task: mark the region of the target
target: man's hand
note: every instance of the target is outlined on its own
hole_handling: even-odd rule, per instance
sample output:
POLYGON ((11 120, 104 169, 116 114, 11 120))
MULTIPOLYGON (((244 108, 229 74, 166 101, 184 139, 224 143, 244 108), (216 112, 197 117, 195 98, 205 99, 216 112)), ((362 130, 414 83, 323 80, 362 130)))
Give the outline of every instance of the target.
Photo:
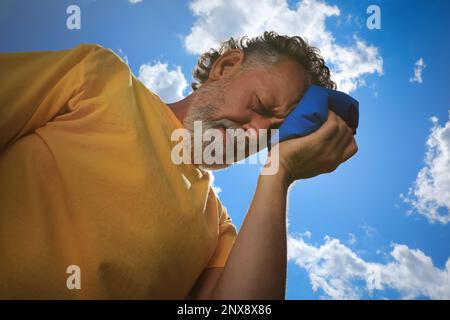
POLYGON ((357 152, 357 146, 352 131, 342 119, 330 110, 327 121, 315 132, 307 136, 288 140, 281 142, 279 147, 280 157, 280 174, 284 175, 286 180, 290 183, 298 179, 310 178, 323 173, 328 173, 334 171, 339 165, 347 160, 357 152))
POLYGON ((330 110, 328 119, 315 133, 301 138, 293 139, 280 143, 280 169, 277 175, 260 175, 254 197, 241 229, 223 270, 208 271, 200 277, 198 283, 193 289, 189 297, 205 299, 284 299, 285 295, 287 260, 286 202, 289 184, 297 179, 308 178, 323 173, 333 171, 338 165, 351 157, 357 150, 356 144, 351 131, 343 120, 330 110))

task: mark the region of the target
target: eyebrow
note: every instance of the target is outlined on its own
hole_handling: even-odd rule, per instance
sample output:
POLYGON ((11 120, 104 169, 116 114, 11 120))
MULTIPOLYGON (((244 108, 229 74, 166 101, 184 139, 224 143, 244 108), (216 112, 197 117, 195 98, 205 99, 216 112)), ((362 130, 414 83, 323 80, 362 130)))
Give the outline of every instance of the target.
POLYGON ((303 93, 290 103, 288 105, 288 109, 287 107, 288 113, 288 114, 296 107, 303 97, 304 93, 305 92, 301 92, 303 93))
POLYGON ((273 101, 275 100, 273 96, 269 95, 265 92, 259 93, 257 93, 257 97, 261 103, 261 106, 263 110, 264 108, 264 112, 271 116, 279 118, 284 118, 288 116, 301 100, 302 99, 305 92, 306 92, 307 87, 307 85, 305 89, 293 102, 289 103, 287 109, 280 115, 276 115, 274 111, 277 107, 277 106, 281 105, 277 103, 273 104, 274 103, 267 104, 267 100, 273 101))
POLYGON ((304 90, 298 98, 294 100, 294 102, 289 106, 295 106, 292 109, 295 108, 296 105, 298 105, 302 99, 307 90, 309 86, 307 85, 306 84, 304 90))
POLYGON ((289 105, 296 107, 295 106, 299 104, 302 99, 304 94, 302 94, 299 98, 295 99, 293 103, 292 101, 292 104, 289 105))

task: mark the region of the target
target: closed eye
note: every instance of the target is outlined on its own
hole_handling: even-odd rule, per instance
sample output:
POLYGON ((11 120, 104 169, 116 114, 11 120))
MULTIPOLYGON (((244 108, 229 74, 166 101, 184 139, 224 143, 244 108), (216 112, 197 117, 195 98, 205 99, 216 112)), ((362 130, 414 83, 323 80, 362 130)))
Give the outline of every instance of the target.
POLYGON ((252 109, 255 112, 265 117, 269 118, 273 116, 271 111, 264 107, 259 97, 257 95, 256 98, 256 102, 252 109))

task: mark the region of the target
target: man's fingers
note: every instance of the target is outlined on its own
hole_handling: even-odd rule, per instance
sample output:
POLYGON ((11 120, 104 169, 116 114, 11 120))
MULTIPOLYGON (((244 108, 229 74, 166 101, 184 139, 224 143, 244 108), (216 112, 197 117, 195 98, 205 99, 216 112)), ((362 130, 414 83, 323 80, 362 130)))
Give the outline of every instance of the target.
POLYGON ((339 129, 338 116, 333 112, 334 111, 328 110, 328 117, 326 122, 315 132, 311 135, 314 135, 316 139, 328 141, 333 138, 334 138, 339 129))
POLYGON ((334 121, 336 122, 337 126, 336 130, 335 130, 330 138, 327 142, 328 145, 337 152, 341 153, 346 146, 350 141, 350 140, 353 136, 353 135, 350 129, 346 123, 342 118, 335 114, 334 113, 335 118, 334 121))
POLYGON ((344 162, 351 158, 358 150, 358 148, 355 140, 353 136, 351 140, 348 144, 343 153, 342 158, 342 162, 344 162))
POLYGON ((352 131, 351 128, 348 127, 346 123, 344 123, 344 126, 342 130, 342 134, 339 135, 338 140, 335 147, 337 151, 343 152, 347 147, 347 146, 352 140, 354 136, 352 131))
POLYGON ((331 110, 328 110, 328 119, 317 131, 306 137, 319 141, 323 144, 328 146, 327 149, 334 154, 334 156, 338 162, 343 162, 347 160, 357 152, 357 148, 353 133, 344 120, 331 110))

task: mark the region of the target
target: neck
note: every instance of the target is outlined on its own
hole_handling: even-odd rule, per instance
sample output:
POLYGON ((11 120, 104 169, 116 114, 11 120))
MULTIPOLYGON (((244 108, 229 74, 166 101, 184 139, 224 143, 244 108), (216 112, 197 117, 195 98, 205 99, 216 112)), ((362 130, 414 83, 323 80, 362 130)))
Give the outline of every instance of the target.
POLYGON ((193 92, 181 100, 173 103, 167 104, 181 123, 183 124, 187 113, 191 106, 193 99, 197 93, 193 92))

